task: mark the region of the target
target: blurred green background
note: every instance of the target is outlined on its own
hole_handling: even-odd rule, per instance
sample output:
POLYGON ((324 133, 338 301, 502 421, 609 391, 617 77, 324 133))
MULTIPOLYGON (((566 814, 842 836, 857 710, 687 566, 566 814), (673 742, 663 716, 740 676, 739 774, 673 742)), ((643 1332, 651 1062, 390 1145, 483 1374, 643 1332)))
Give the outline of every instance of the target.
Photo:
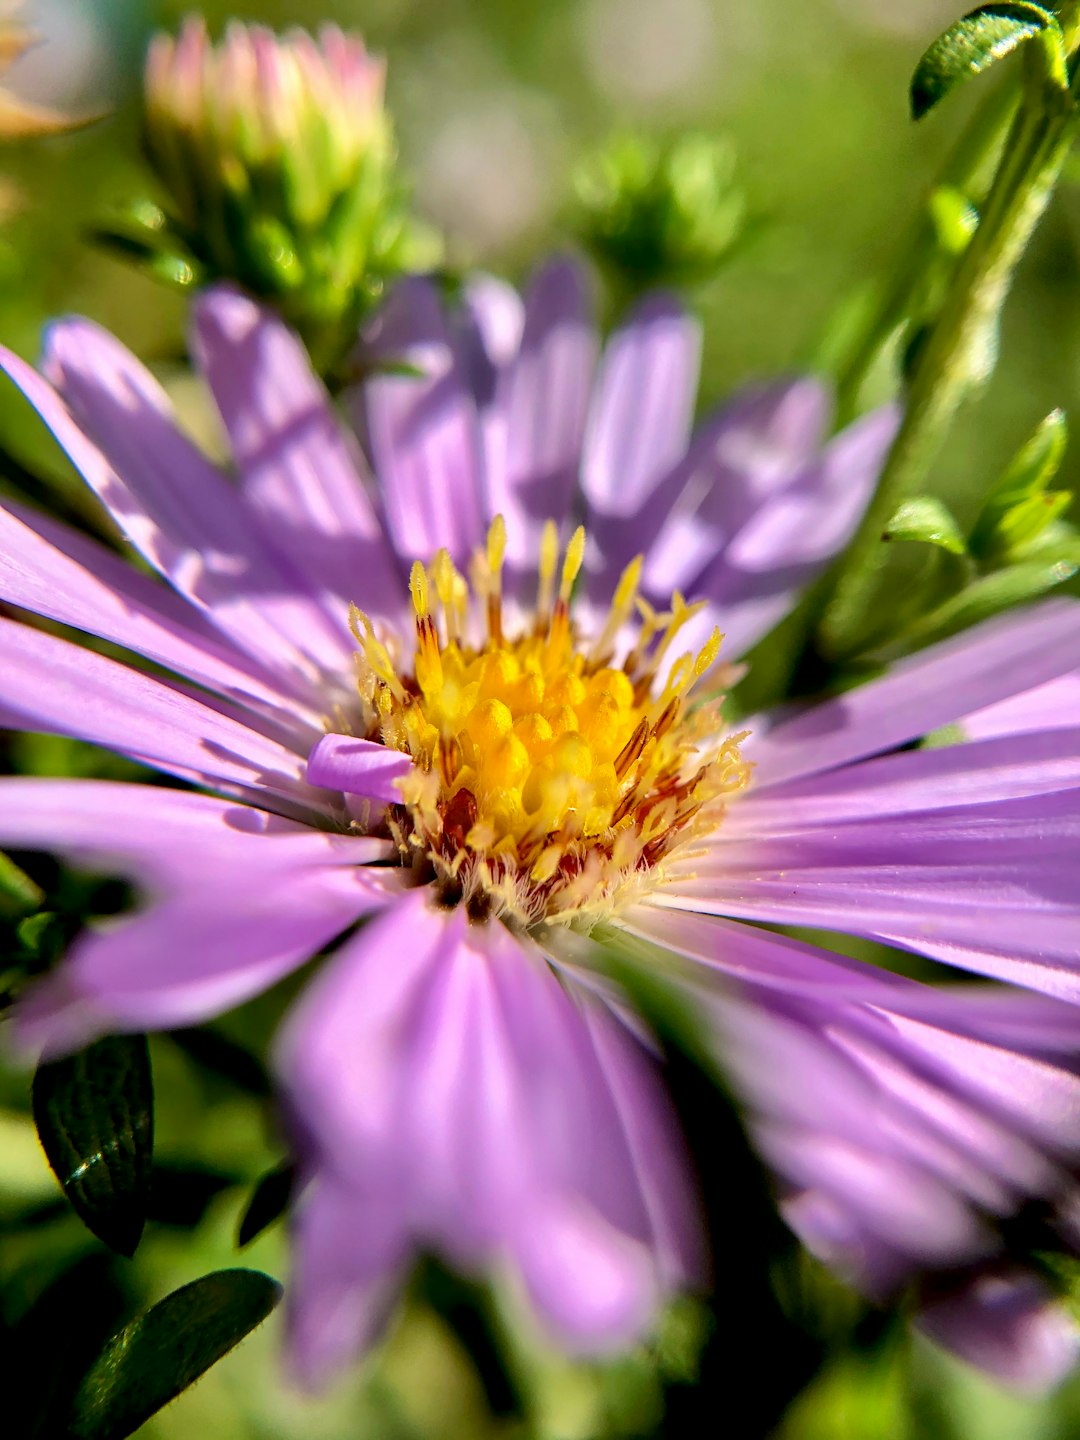
MULTIPOLYGON (((738 383, 811 364, 838 308, 889 266, 942 154, 977 95, 957 96, 918 129, 907 121, 906 84, 921 50, 962 7, 945 0, 576 0, 517 6, 502 0, 263 0, 199 6, 214 27, 231 14, 280 26, 331 19, 359 31, 389 60, 389 98, 420 213, 445 232, 454 264, 486 266, 517 280, 552 245, 565 245, 570 169, 586 148, 629 125, 663 137, 689 127, 733 137, 755 225, 753 240, 697 299, 707 327, 702 405, 713 403, 738 383)), ((137 148, 137 78, 147 34, 154 25, 174 25, 190 6, 146 0, 28 0, 22 14, 49 42, 20 62, 10 81, 20 93, 75 110, 109 109, 108 118, 77 134, 4 148, 0 238, 0 338, 31 358, 48 316, 78 310, 104 323, 179 385, 183 302, 86 245, 85 231, 112 206, 148 189, 137 148)), ((155 1043, 161 1158, 182 1170, 217 1178, 181 1222, 153 1224, 135 1265, 94 1266, 97 1246, 61 1208, 26 1111, 27 1076, 8 1072, 0 1099, 0 1280, 5 1320, 17 1320, 80 1253, 129 1310, 212 1268, 238 1263, 232 1237, 255 1179, 281 1156, 266 1106, 162 1040, 155 1043)), ((512 1413, 492 1420, 473 1367, 445 1322, 417 1299, 374 1360, 327 1397, 303 1398, 282 1384, 277 1317, 141 1432, 150 1440, 307 1440, 447 1440, 531 1434, 512 1413)), ((1080 1380, 1045 1402, 1015 1399, 919 1342, 893 1336, 857 1350, 846 1344, 842 1313, 826 1369, 788 1417, 782 1440, 922 1440, 1067 1440, 1080 1434, 1080 1380)), ((1070 409, 1080 372, 1079 192, 1065 184, 1025 261, 1004 322, 1003 359, 984 399, 961 419, 937 478, 966 519, 979 486, 998 472, 1037 421, 1057 404, 1070 409)), ((527 1343, 515 1362, 539 1433, 566 1440, 650 1434, 659 1416, 654 1356, 634 1355, 613 1368, 575 1368, 527 1343)), ((0 394, 0 438, 21 457, 62 481, 65 471, 55 449, 6 384, 0 394)), ((693 1316, 672 1317, 666 1363, 675 1373, 693 1352, 693 1316)), ((280 1230, 261 1238, 242 1261, 286 1276, 280 1230)), ((742 1436, 735 1415, 718 1413, 706 1432, 742 1436)), ((248 1045, 262 1024, 252 1013, 229 1022, 248 1045)), ((1061 477, 1066 489, 1077 467, 1071 454, 1061 477)), ((737 1319, 739 1294, 724 1297, 737 1319)))

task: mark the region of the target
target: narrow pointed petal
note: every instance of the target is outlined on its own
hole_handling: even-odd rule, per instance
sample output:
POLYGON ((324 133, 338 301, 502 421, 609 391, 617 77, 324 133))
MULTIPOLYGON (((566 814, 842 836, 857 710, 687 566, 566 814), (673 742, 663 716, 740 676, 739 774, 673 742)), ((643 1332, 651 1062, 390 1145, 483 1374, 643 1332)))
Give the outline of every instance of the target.
POLYGON ((1002 1242, 985 1217, 1008 1218, 1035 1201, 1063 1227, 1075 1204, 1080 1141, 1080 1085, 1075 1059, 1080 1023, 1073 1008, 1042 997, 1026 997, 1022 1025, 1011 1025, 998 1004, 1000 992, 981 986, 942 991, 747 925, 699 916, 663 917, 650 906, 637 906, 625 916, 633 935, 673 947, 679 957, 652 954, 694 1002, 720 1065, 747 1109, 749 1128, 762 1154, 784 1183, 783 1213, 812 1250, 871 1294, 885 1299, 928 1268, 952 1268, 992 1259, 1002 1242))
MULTIPOLYGON (((278 1063, 315 1172, 326 1166, 354 1188, 356 1226, 363 1231, 368 1206, 380 1214, 396 1202, 416 1250, 432 1245, 469 1270, 506 1255, 515 1263, 536 1310, 567 1344, 596 1350, 641 1332, 652 1314, 662 1283, 650 1213, 636 1169, 633 1151, 605 1076, 613 1073, 627 1099, 626 1074, 605 1066, 580 1007, 596 1001, 570 998, 543 960, 500 926, 471 927, 461 911, 443 912, 422 891, 403 899, 346 946, 294 1012, 279 1046, 278 1063)), ((607 1046, 636 1045, 626 1032, 604 1036, 607 1046)))
POLYGON ((494 407, 504 443, 501 460, 490 467, 489 511, 505 515, 508 533, 507 563, 517 574, 535 572, 543 524, 552 518, 563 531, 571 510, 580 459, 590 386, 598 346, 584 274, 573 262, 556 259, 535 275, 526 294, 524 329, 518 354, 504 375, 494 407))
POLYGON ((485 536, 486 490, 478 415, 435 288, 424 279, 414 278, 398 284, 379 317, 373 347, 381 363, 409 367, 417 373, 374 375, 365 386, 366 426, 387 521, 398 556, 406 568, 414 559, 430 560, 439 548, 446 548, 458 565, 464 565, 485 536))
POLYGON ((53 520, 12 503, 0 509, 0 600, 118 644, 259 714, 272 714, 275 723, 303 737, 319 718, 275 686, 274 680, 221 636, 198 613, 167 588, 133 569, 104 547, 53 520))
POLYGON ((389 804, 401 802, 401 793, 397 782, 411 773, 414 767, 410 756, 376 743, 344 735, 326 734, 316 743, 308 758, 306 770, 307 779, 310 784, 389 804))
POLYGON ((978 1274, 970 1281, 923 1303, 916 1321, 918 1328, 939 1344, 1006 1385, 1030 1393, 1042 1392, 1061 1382, 1080 1360, 1080 1332, 1074 1319, 1035 1274, 1004 1265, 978 1274))
POLYGON ((751 840, 752 805, 748 799, 736 826, 722 827, 704 859, 673 867, 658 904, 775 923, 810 925, 879 939, 964 968, 1080 1002, 1080 912, 1077 908, 1075 879, 1080 861, 1080 787, 986 802, 899 811, 895 817, 832 819, 824 803, 815 819, 751 840))
POLYGON ((150 676, 22 624, 0 619, 0 724, 12 728, 64 735, 98 744, 182 778, 265 802, 269 806, 307 815, 328 811, 329 798, 304 783, 302 758, 279 743, 150 676))
POLYGON ((57 322, 49 331, 44 365, 57 390, 12 353, 0 350, 0 363, 38 412, 134 547, 187 598, 245 651, 269 667, 293 692, 308 696, 315 673, 311 662, 338 663, 348 654, 347 636, 336 636, 318 602, 291 568, 274 554, 243 499, 179 431, 166 395, 144 368, 106 332, 83 320, 57 322))
POLYGON ((1073 728, 1080 724, 1080 670, 1010 697, 977 712, 964 716, 961 725, 964 734, 972 739, 1037 732, 1050 729, 1073 728))
POLYGON ((358 1206, 354 1188, 324 1173, 305 1187, 293 1211, 291 1279, 286 1295, 287 1346, 291 1367, 300 1383, 312 1390, 323 1388, 342 1369, 377 1341, 406 1275, 411 1248, 402 1200, 396 1194, 380 1204, 374 1198, 364 1206, 364 1224, 357 1225, 358 1206))
POLYGON ((826 387, 809 377, 744 390, 703 422, 684 458, 667 474, 638 515, 623 522, 630 533, 614 554, 617 538, 613 530, 603 545, 612 566, 626 564, 638 550, 647 549, 645 583, 651 594, 663 599, 677 588, 686 591, 758 512, 818 463, 832 404, 826 387))
POLYGON ((833 441, 822 458, 797 477, 792 485, 760 504, 712 562, 689 585, 693 595, 708 599, 724 616, 721 622, 733 655, 741 654, 777 624, 792 608, 796 599, 849 540, 868 501, 900 419, 894 407, 884 407, 851 426, 833 441))
POLYGON ((584 496, 593 513, 627 515, 637 510, 684 451, 689 438, 700 362, 701 326, 670 297, 654 295, 646 298, 609 342, 603 358, 585 440, 581 482, 584 496))
POLYGON ((385 903, 388 883, 382 871, 362 868, 385 853, 385 844, 322 833, 245 806, 185 792, 101 781, 0 780, 0 846, 55 851, 77 864, 135 881, 141 902, 132 914, 80 934, 59 967, 28 991, 15 1010, 15 1036, 21 1046, 59 1054, 111 1030, 157 1028, 200 1021, 252 996, 304 961, 364 913, 385 903))
POLYGON ((749 720, 752 735, 744 753, 755 762, 757 784, 773 784, 826 770, 888 750, 955 721, 972 712, 1080 669, 1080 606, 1070 599, 1056 599, 981 625, 898 663, 887 675, 830 700, 780 719, 770 729, 766 721, 749 720))
MULTIPOLYGON (((237 291, 222 286, 199 297, 195 313, 194 350, 224 420, 247 499, 269 533, 286 536, 290 561, 302 569, 315 590, 327 590, 346 602, 358 601, 374 613, 395 614, 405 601, 404 583, 365 487, 373 484, 358 448, 348 441, 299 341, 278 317, 237 291)), ((345 605, 339 607, 341 625, 345 625, 345 605)))

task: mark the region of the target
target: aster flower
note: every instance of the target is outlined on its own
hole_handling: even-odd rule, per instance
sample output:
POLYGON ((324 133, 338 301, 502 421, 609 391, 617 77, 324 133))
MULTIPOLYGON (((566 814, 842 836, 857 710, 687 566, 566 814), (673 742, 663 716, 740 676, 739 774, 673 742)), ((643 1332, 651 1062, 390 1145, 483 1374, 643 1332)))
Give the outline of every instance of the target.
MULTIPOLYGON (((867 759, 1076 667, 1080 653, 1074 606, 1060 601, 925 652, 884 679, 799 715, 766 718, 732 734, 714 696, 721 625, 733 660, 766 631, 851 531, 896 422, 882 411, 823 446, 828 401, 810 380, 756 389, 690 434, 699 334, 670 300, 649 298, 597 358, 578 273, 558 263, 540 272, 524 302, 493 280, 474 284, 450 319, 424 281, 400 286, 368 343, 404 365, 369 382, 358 414, 375 477, 347 439, 289 330, 242 295, 219 289, 199 302, 194 349, 225 422, 240 484, 232 485, 178 431, 162 391, 117 341, 79 319, 52 327, 41 375, 9 354, 4 363, 138 551, 172 592, 88 539, 16 506, 0 512, 0 598, 155 662, 161 678, 15 621, 0 621, 3 723, 90 739, 215 793, 29 778, 0 781, 0 845, 56 849, 139 881, 144 904, 129 918, 81 937, 61 966, 26 992, 15 1013, 21 1039, 56 1054, 104 1031, 188 1024, 239 1002, 342 935, 347 936, 289 1016, 275 1056, 307 1181, 296 1206, 291 1348, 300 1373, 315 1381, 372 1339, 417 1248, 435 1247, 466 1269, 502 1264, 565 1343, 594 1350, 640 1334, 665 1293, 703 1279, 705 1260, 689 1174, 646 1036, 593 963, 614 942, 686 960, 759 1122, 759 1142, 796 1199, 821 1194, 867 1253, 854 1278, 883 1293, 927 1269, 949 1273, 999 1256, 984 1215, 1004 1215, 1031 1196, 1068 1208, 1072 1132, 1050 1133, 1074 1078, 1064 999, 999 992, 994 1015, 759 929, 755 922, 804 923, 859 934, 1075 999, 1075 764, 1060 733, 867 759), (836 1048, 827 1004, 865 1008, 854 1031, 911 1019, 884 1050, 919 1078, 928 1116, 923 1148, 899 1122, 855 1163, 813 1142, 802 1051, 836 1048), (783 1146, 764 1124, 787 1067, 793 1077, 783 1146), (991 1056, 975 1080, 963 1074, 961 1035, 991 1056), (996 1099, 995 1067, 1033 1077, 1025 1090, 996 1099), (1016 1162, 1010 1170, 981 1135, 996 1125, 1016 1162), (970 1136, 936 1116, 964 1101, 970 1136), (900 1174, 906 1189, 889 1212, 884 1193, 900 1174), (795 1031, 790 1056, 769 1037, 795 1031)), ((841 1131, 860 1091, 828 1073, 819 1126, 841 1131)))

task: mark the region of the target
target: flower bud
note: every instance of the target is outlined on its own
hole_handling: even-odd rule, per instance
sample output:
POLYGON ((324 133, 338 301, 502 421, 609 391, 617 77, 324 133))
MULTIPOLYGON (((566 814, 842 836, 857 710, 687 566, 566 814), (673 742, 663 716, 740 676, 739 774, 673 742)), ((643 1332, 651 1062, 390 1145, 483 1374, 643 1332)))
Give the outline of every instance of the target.
POLYGON ((619 136, 581 163, 576 174, 577 228, 580 238, 615 283, 630 296, 658 284, 693 285, 711 279, 738 239, 745 223, 745 200, 734 179, 735 157, 730 142, 690 133, 661 148, 643 137, 619 136))
POLYGON ((146 153, 168 195, 164 225, 145 238, 149 252, 183 251, 193 280, 229 278, 277 304, 324 360, 349 341, 364 310, 381 292, 387 277, 402 270, 415 235, 396 174, 393 135, 383 100, 385 65, 367 52, 361 40, 325 24, 316 37, 296 28, 279 37, 263 26, 230 22, 219 45, 211 42, 202 18, 191 16, 175 38, 161 33, 152 40, 146 64, 144 138, 146 153))

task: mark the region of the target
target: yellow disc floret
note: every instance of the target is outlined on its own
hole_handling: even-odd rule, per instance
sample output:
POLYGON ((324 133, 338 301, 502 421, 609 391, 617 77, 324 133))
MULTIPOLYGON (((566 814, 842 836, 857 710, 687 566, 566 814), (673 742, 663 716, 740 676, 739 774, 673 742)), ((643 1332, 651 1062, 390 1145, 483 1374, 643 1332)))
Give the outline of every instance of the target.
POLYGON ((354 611, 353 627, 360 646, 359 686, 368 737, 408 753, 416 765, 388 819, 406 861, 433 868, 448 901, 464 899, 478 916, 496 911, 525 923, 601 912, 656 873, 663 856, 702 827, 749 778, 735 736, 723 737, 716 703, 689 708, 690 692, 715 664, 722 638, 716 630, 699 652, 680 654, 657 680, 680 630, 699 610, 676 593, 668 613, 658 613, 637 596, 643 563, 637 558, 624 572, 605 623, 591 644, 581 643, 571 618, 572 593, 585 557, 586 535, 579 528, 568 542, 560 572, 557 530, 549 521, 542 536, 537 603, 533 623, 512 638, 504 634, 502 576, 507 531, 499 516, 470 568, 471 590, 443 550, 428 569, 416 562, 409 581, 417 634, 411 667, 396 664, 366 615, 354 611), (614 657, 636 612, 641 627, 622 664, 614 657), (465 638, 478 607, 485 634, 474 644, 465 638))

